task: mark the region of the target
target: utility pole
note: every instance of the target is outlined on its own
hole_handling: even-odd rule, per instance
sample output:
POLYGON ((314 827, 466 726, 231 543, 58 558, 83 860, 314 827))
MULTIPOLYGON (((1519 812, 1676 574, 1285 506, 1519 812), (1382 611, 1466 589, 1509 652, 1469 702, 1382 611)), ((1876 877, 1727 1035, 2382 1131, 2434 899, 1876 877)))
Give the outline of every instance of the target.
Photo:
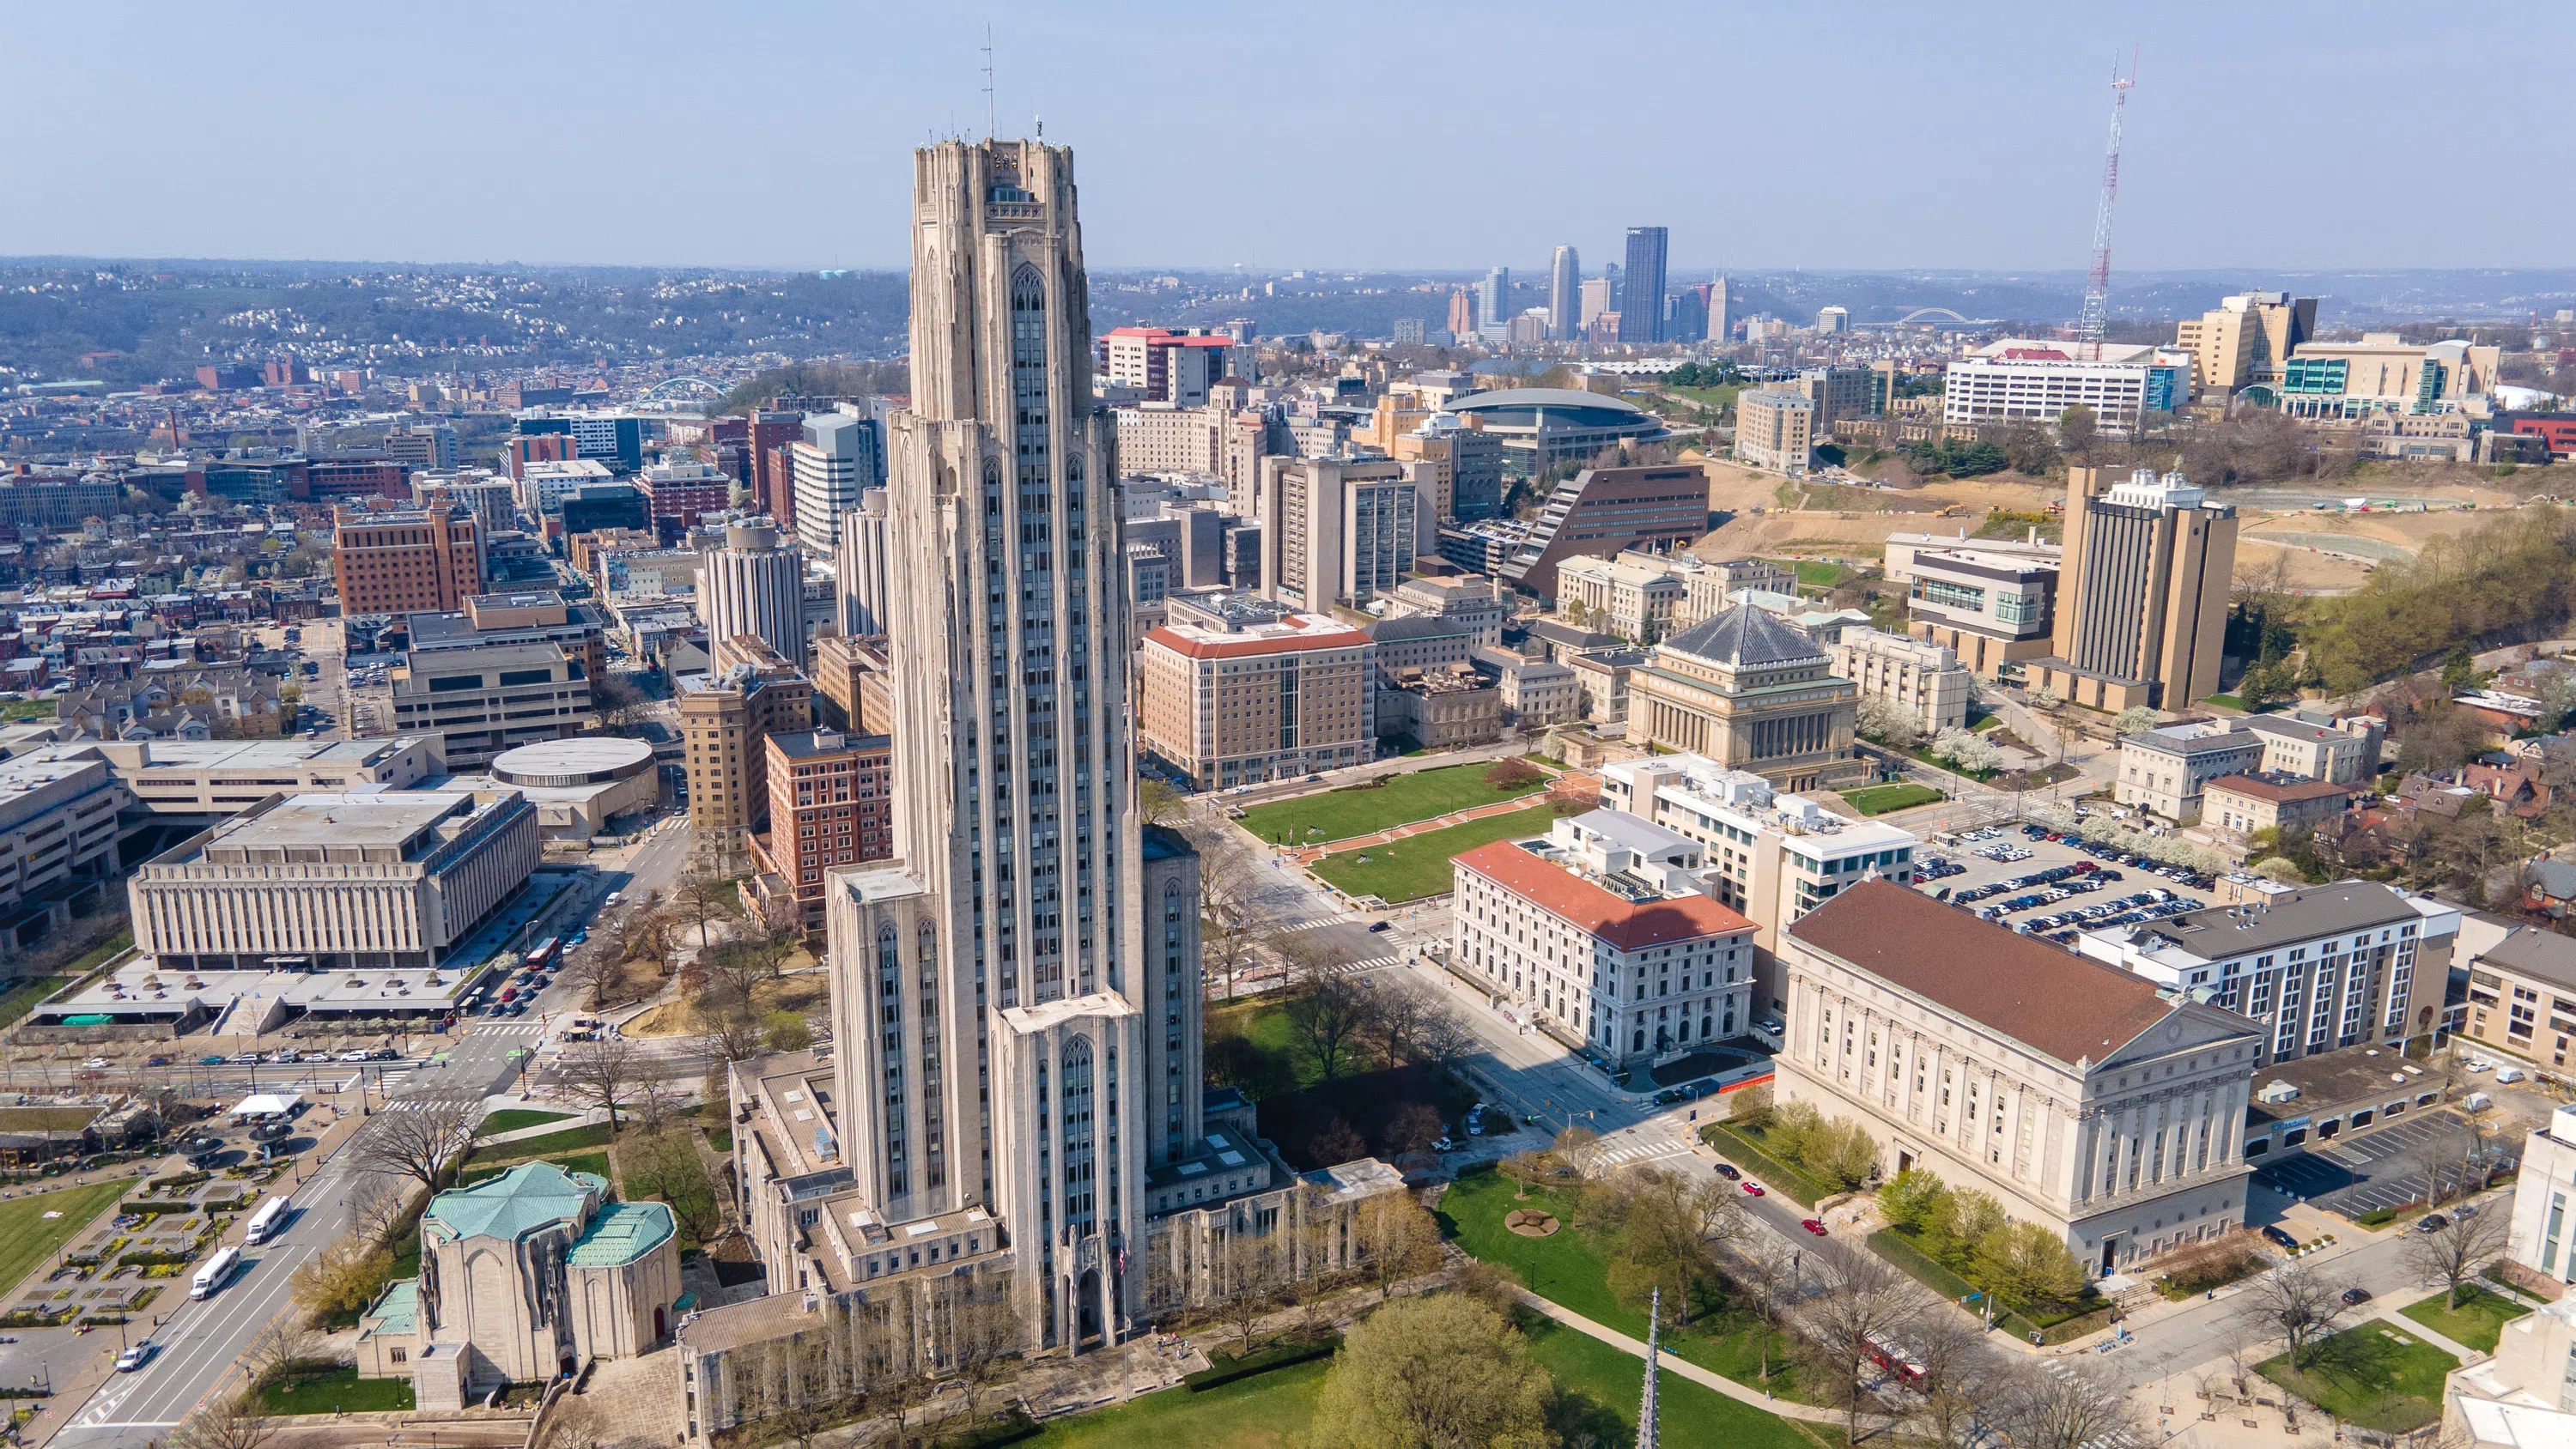
POLYGON ((2107 296, 2114 209, 2117 188, 2125 98, 2135 79, 2137 56, 2134 47, 2131 69, 2127 79, 2118 74, 2115 61, 2111 82, 2113 101, 2103 180, 2097 204, 2091 267, 2077 327, 2077 340, 2085 345, 2085 358, 2099 361, 2101 343, 2107 320, 2107 296))

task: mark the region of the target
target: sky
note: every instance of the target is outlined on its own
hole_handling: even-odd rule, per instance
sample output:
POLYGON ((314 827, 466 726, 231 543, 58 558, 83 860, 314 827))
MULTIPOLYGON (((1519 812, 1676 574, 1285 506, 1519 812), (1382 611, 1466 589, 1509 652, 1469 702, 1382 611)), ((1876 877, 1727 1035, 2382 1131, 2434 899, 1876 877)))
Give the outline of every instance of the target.
POLYGON ((2515 58, 2569 55, 2576 6, 2168 0, 2160 5, 1765 3, 1185 4, 698 3, 441 0, 426 4, 85 2, 11 6, 0 68, 13 133, 0 158, 0 255, 874 268, 904 265, 911 147, 985 129, 983 38, 990 27, 997 128, 1074 147, 1088 261, 1100 267, 1391 269, 1537 268, 1565 241, 1597 272, 1633 224, 1669 226, 1671 269, 2083 269, 2089 260, 2115 63, 2137 56, 2117 210, 2114 269, 2536 267, 2570 264, 2576 193, 2547 183, 2554 89, 2515 58), (2545 164, 2518 177, 2508 158, 2528 146, 2545 164))

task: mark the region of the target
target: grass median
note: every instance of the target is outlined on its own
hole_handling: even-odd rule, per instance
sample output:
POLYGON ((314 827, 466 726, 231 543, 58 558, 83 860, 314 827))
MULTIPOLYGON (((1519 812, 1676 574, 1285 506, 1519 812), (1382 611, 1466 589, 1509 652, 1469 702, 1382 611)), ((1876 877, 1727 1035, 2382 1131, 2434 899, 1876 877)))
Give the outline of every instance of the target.
POLYGON ((1527 808, 1491 816, 1381 844, 1325 856, 1313 865, 1314 874, 1350 896, 1376 896, 1392 904, 1448 894, 1454 887, 1453 857, 1488 843, 1547 835, 1557 814, 1553 805, 1542 803, 1527 808))
POLYGON ((2496 1350, 2504 1324, 2533 1312, 2532 1306, 2491 1290, 2471 1285, 2463 1290, 2458 1308, 2446 1307, 2444 1294, 2437 1294, 2401 1308, 2401 1315, 2454 1342, 2490 1355, 2496 1350))
POLYGON ((1289 846, 1326 844, 1527 795, 1546 788, 1547 777, 1498 788, 1485 778, 1493 763, 1480 762, 1398 774, 1381 784, 1371 783, 1343 787, 1248 809, 1240 822, 1244 828, 1266 843, 1289 846))

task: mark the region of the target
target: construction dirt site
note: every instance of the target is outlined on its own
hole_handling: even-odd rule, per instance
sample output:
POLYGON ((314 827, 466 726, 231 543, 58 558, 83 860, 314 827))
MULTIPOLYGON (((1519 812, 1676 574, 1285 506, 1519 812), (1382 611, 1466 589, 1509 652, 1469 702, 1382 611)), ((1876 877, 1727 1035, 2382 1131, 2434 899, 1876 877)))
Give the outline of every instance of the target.
MULTIPOLYGON (((1835 561, 1866 568, 1881 561, 1887 536, 1897 532, 2025 537, 2031 521, 1993 518, 1999 513, 2049 519, 2042 536, 2054 537, 2054 521, 2064 502, 2064 484, 2010 473, 1961 480, 1937 479, 1914 488, 1882 488, 1815 480, 1794 481, 1685 452, 1684 461, 1701 461, 1710 476, 1711 507, 1732 517, 1692 549, 1711 560, 1755 555, 1835 561)), ((2428 540, 2474 528, 2494 511, 2522 506, 2525 498, 2506 489, 2461 482, 2419 483, 2379 473, 2296 488, 2267 487, 2227 490, 2214 497, 2235 504, 2242 520, 2236 574, 2242 583, 2306 593, 2336 593, 2358 588, 2378 562, 2412 560, 2428 540), (2370 499, 2368 511, 2347 510, 2350 499, 2370 499)))

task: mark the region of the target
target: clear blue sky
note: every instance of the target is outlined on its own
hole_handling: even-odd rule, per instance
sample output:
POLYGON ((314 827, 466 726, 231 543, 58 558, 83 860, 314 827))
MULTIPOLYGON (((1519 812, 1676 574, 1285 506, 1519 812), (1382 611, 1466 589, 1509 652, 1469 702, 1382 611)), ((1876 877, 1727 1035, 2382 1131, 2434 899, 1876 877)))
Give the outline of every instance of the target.
POLYGON ((2541 73, 2576 40, 2576 9, 2556 5, 2150 4, 1418 4, 1180 4, 694 3, 85 3, 11 6, 0 68, 13 131, 0 172, 0 253, 872 267, 903 264, 908 150, 938 132, 983 130, 980 43, 991 22, 1001 130, 1022 134, 1035 114, 1078 154, 1089 255, 1095 265, 1454 268, 1541 265, 1555 242, 1573 241, 1596 271, 1631 223, 1668 224, 1673 266, 2081 269, 2087 261, 2113 57, 2144 52, 2130 116, 2114 264, 2127 268, 2567 265, 2576 205, 2548 162, 2565 122, 2541 73))

